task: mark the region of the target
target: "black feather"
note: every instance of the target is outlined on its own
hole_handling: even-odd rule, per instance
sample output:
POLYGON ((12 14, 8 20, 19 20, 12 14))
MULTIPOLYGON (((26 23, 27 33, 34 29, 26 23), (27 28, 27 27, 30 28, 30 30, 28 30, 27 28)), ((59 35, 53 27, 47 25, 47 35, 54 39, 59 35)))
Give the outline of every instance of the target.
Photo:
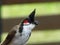
POLYGON ((33 23, 35 15, 35 10, 36 10, 35 8, 29 16, 29 18, 33 23))

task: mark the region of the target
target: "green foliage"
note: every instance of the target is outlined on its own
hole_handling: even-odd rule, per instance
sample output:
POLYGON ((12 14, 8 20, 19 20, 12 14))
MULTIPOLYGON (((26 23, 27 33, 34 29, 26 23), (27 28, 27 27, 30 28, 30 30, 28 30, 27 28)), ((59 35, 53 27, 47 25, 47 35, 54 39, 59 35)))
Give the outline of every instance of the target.
POLYGON ((49 16, 51 14, 60 14, 60 2, 53 2, 47 3, 49 2, 45 3, 34 3, 22 4, 9 5, 2 5, 2 13, 1 11, 2 15, 2 18, 12 18, 23 17, 29 15, 31 11, 32 12, 36 7, 36 15, 39 16, 47 16, 48 15, 49 16))

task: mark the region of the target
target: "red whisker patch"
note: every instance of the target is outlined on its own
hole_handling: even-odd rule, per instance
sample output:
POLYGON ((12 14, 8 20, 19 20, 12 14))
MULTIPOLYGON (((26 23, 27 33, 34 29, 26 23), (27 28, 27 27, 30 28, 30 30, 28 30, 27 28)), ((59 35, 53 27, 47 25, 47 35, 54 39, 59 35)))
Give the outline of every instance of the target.
POLYGON ((24 20, 24 24, 28 24, 29 23, 28 20, 24 20))

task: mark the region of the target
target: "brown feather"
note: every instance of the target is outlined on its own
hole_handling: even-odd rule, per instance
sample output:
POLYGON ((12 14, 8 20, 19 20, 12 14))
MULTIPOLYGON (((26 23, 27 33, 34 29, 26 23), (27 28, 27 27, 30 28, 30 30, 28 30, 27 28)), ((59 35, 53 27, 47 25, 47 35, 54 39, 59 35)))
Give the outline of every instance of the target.
POLYGON ((0 45, 9 45, 9 44, 12 40, 15 35, 16 31, 14 30, 10 32, 9 33, 6 38, 5 41, 0 45))

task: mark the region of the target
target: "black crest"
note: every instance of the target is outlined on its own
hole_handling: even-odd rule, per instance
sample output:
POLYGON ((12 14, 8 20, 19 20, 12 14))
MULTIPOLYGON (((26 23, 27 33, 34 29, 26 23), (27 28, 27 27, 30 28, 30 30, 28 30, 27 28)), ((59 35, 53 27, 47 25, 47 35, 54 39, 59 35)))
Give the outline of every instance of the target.
POLYGON ((35 8, 29 16, 29 19, 33 22, 34 22, 35 12, 36 9, 35 8))
POLYGON ((25 18, 21 23, 19 30, 20 33, 22 33, 23 29, 23 23, 27 21, 30 22, 28 23, 34 22, 35 12, 36 9, 34 9, 30 15, 29 14, 28 18, 25 18))

